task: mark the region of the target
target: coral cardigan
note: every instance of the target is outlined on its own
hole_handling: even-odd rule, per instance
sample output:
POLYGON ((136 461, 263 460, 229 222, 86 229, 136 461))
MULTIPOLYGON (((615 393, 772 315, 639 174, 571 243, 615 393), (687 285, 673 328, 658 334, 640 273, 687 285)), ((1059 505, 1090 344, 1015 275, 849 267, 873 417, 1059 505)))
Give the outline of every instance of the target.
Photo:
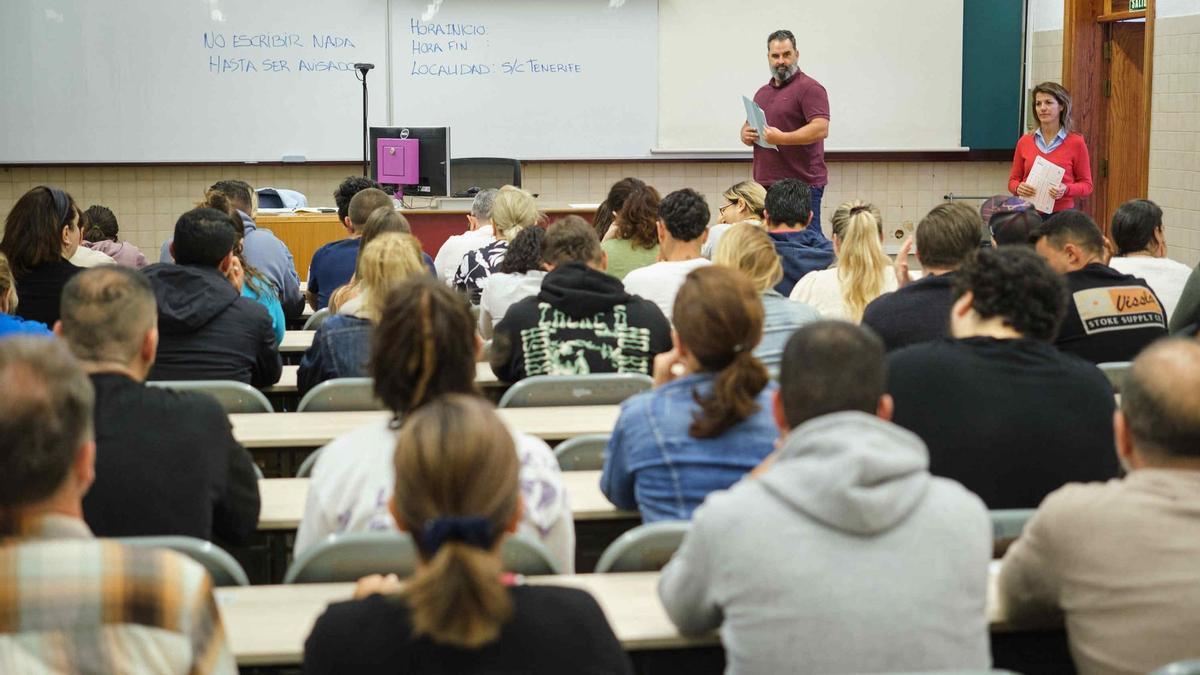
POLYGON ((1023 135, 1018 142, 1015 151, 1008 187, 1015 196, 1017 187, 1029 174, 1037 156, 1042 156, 1047 160, 1066 169, 1062 181, 1067 188, 1066 194, 1054 202, 1053 211, 1055 212, 1076 207, 1076 197, 1086 197, 1092 194, 1093 187, 1088 149, 1082 135, 1071 131, 1059 146, 1048 153, 1041 152, 1036 143, 1033 133, 1023 135))

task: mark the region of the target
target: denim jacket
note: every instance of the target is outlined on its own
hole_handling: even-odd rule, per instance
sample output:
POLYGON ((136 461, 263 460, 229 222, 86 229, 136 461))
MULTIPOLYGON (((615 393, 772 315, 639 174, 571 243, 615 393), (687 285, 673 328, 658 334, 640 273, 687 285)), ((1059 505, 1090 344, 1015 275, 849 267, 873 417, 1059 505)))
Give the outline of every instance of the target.
POLYGON ((299 366, 297 377, 298 390, 301 396, 314 386, 326 380, 343 377, 362 377, 367 375, 367 363, 370 353, 370 343, 373 327, 370 321, 347 315, 336 315, 328 318, 317 330, 311 346, 304 355, 299 366))
POLYGON ((640 509, 645 522, 664 520, 687 520, 710 492, 726 489, 735 483, 773 451, 779 433, 771 413, 775 384, 771 383, 756 397, 759 410, 715 438, 701 439, 690 437, 688 429, 699 406, 693 399, 693 391, 697 389, 704 395, 711 391, 714 374, 698 372, 630 398, 622 404, 620 415, 609 441, 600 487, 613 504, 622 509, 640 509))

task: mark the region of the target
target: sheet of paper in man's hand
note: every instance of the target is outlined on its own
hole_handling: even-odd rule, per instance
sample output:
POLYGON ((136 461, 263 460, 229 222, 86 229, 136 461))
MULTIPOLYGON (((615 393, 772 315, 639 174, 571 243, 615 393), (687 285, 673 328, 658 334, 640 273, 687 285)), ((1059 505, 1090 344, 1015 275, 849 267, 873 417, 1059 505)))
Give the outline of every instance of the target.
POLYGON ((757 130, 758 136, 757 145, 770 149, 779 149, 776 145, 767 142, 765 138, 766 135, 765 128, 767 126, 764 111, 750 98, 743 96, 743 101, 747 116, 746 118, 749 125, 757 130))
POLYGON ((1066 169, 1047 160, 1039 155, 1035 160, 1030 173, 1025 182, 1036 189, 1035 195, 1031 198, 1023 198, 1032 204, 1037 211, 1048 214, 1052 212, 1055 200, 1050 194, 1050 189, 1061 184, 1066 169))

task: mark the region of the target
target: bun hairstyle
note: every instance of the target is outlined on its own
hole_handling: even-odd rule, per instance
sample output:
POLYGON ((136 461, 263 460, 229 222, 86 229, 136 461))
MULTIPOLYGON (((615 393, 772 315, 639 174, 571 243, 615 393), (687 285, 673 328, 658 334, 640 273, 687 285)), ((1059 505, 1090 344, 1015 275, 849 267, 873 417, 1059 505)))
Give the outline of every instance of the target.
POLYGON ((834 234, 840 242, 837 258, 837 267, 843 301, 847 309, 848 317, 852 322, 860 322, 866 305, 884 292, 886 276, 892 263, 883 250, 881 241, 882 223, 878 210, 874 205, 855 200, 841 204, 831 219, 834 234))
POLYGON ((87 228, 83 236, 84 240, 94 243, 102 241, 117 241, 119 226, 115 214, 105 206, 97 205, 92 205, 84 212, 87 228))
POLYGON ((715 373, 711 395, 703 397, 696 391, 694 398, 701 408, 689 429, 690 435, 697 438, 715 438, 760 409, 755 398, 767 385, 769 376, 765 366, 751 353, 762 338, 764 312, 759 293, 748 278, 736 270, 715 265, 697 269, 688 274, 677 295, 674 307, 674 324, 680 340, 696 358, 705 371, 715 373))
POLYGON ((511 598, 501 579, 502 565, 496 547, 519 512, 519 463, 512 436, 488 403, 474 396, 452 395, 437 398, 410 415, 400 430, 394 457, 395 477, 393 503, 400 526, 411 532, 424 563, 407 583, 403 594, 411 610, 414 633, 441 644, 468 649, 477 648, 495 640, 513 611, 511 598))
POLYGON ((497 237, 511 242, 522 229, 538 224, 540 217, 535 200, 530 193, 520 188, 509 185, 501 187, 493 205, 492 214, 492 221, 497 237))

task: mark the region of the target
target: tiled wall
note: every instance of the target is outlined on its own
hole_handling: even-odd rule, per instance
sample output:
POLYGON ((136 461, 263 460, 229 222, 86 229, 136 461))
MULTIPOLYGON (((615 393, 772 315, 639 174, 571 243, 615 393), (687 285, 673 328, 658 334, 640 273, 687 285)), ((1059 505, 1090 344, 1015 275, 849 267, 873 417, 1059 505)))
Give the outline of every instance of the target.
POLYGON ((1200 15, 1163 18, 1156 22, 1153 66, 1149 197, 1163 207, 1169 256, 1193 266, 1200 261, 1200 15))
POLYGON ((1047 30, 1034 32, 1031 39, 1032 46, 1031 57, 1031 84, 1049 81, 1057 82, 1061 80, 1063 44, 1063 30, 1047 30))
MULTIPOLYGON (((311 205, 332 205, 332 192, 343 177, 357 173, 355 165, 276 167, 233 164, 209 166, 113 167, 60 166, 0 168, 0 219, 6 217, 16 199, 31 187, 44 183, 58 184, 72 194, 83 208, 96 203, 108 206, 118 215, 122 236, 151 254, 169 236, 177 216, 202 197, 205 188, 221 178, 239 178, 257 187, 268 186, 285 187, 305 193, 311 205)), ((915 222, 950 191, 959 195, 990 195, 1006 191, 1008 162, 831 162, 830 183, 824 198, 825 220, 839 202, 857 197, 873 202, 881 208, 888 223, 915 222)), ((594 163, 538 162, 526 164, 523 173, 523 185, 545 202, 600 202, 613 182, 627 175, 641 177, 664 193, 687 186, 706 194, 715 218, 720 192, 736 182, 750 178, 750 162, 739 162, 688 162, 594 163)))

